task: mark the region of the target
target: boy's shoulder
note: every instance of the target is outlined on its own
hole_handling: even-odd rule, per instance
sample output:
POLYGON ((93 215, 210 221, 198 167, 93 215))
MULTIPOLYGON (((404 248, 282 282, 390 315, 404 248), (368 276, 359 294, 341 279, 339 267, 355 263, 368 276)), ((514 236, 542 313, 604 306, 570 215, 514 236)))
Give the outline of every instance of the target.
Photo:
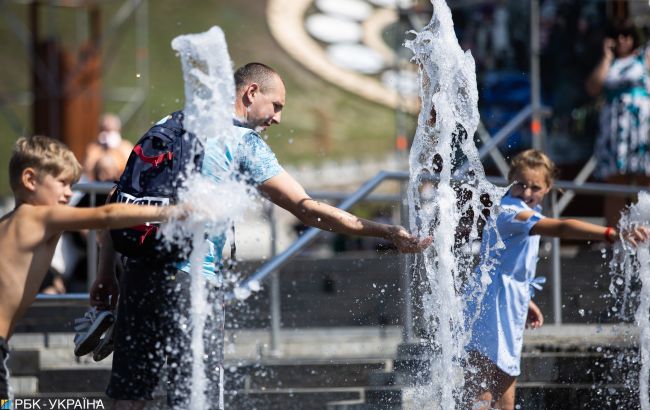
POLYGON ((22 203, 13 210, 5 215, 0 219, 0 223, 8 224, 11 223, 29 224, 28 226, 40 225, 45 226, 62 215, 69 219, 72 210, 77 208, 65 204, 47 205, 38 205, 27 203, 22 203))
POLYGON ((4 246, 30 249, 37 245, 48 241, 52 236, 47 234, 46 211, 47 206, 39 206, 28 204, 21 204, 13 210, 6 214, 0 217, 0 239, 4 246))
POLYGON ((36 222, 43 219, 38 217, 42 215, 48 210, 45 208, 51 208, 48 206, 39 206, 25 203, 20 205, 0 218, 0 225, 8 225, 14 223, 18 223, 30 221, 36 222))

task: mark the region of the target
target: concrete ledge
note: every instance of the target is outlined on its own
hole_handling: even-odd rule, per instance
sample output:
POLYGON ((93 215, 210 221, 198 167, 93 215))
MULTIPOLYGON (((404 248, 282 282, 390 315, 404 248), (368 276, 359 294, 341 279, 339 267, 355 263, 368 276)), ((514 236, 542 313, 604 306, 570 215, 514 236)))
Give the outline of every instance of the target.
POLYGON ((568 324, 559 326, 553 325, 546 325, 534 330, 527 329, 524 333, 524 352, 551 346, 560 346, 563 350, 571 348, 583 349, 598 346, 625 347, 630 347, 638 344, 639 338, 639 331, 638 327, 628 324, 568 324))

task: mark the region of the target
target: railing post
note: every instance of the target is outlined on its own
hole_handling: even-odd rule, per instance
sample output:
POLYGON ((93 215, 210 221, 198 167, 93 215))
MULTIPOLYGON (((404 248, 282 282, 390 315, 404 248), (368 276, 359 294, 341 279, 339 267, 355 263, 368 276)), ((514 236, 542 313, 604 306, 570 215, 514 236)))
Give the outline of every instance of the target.
MULTIPOLYGON (((96 230, 89 230, 87 237, 87 288, 89 291, 96 278, 97 272, 97 262, 98 254, 97 256, 96 230)), ((96 205, 96 190, 92 189, 89 193, 90 193, 90 201, 89 206, 93 209, 96 205)))
MULTIPOLYGON (((556 325, 562 325, 562 319, 561 278, 560 244, 560 240, 557 236, 552 239, 552 266, 553 284, 552 288, 553 292, 553 301, 554 323, 556 325)), ((558 202, 557 197, 557 190, 553 189, 551 193, 551 213, 553 218, 559 218, 558 202)))
MULTIPOLYGON (((413 311, 412 306, 411 277, 414 256, 411 254, 405 254, 403 257, 403 263, 401 263, 401 283, 403 299, 402 318, 403 325, 402 334, 404 343, 411 343, 414 339, 413 311)), ((401 224, 406 227, 409 227, 408 202, 407 190, 408 185, 408 181, 400 181, 400 212, 401 224)))
POLYGON ((531 43, 530 64, 531 100, 532 112, 531 126, 532 136, 532 142, 533 148, 540 150, 545 150, 544 132, 541 111, 541 87, 540 64, 540 9, 539 0, 530 0, 530 39, 531 43))
MULTIPOLYGON (((281 311, 280 288, 280 271, 276 270, 271 276, 270 291, 270 322, 271 327, 270 344, 270 355, 277 356, 281 354, 280 347, 281 337, 280 333, 281 327, 281 311)), ((273 204, 267 203, 267 217, 269 218, 271 234, 271 259, 277 255, 277 226, 273 204)))

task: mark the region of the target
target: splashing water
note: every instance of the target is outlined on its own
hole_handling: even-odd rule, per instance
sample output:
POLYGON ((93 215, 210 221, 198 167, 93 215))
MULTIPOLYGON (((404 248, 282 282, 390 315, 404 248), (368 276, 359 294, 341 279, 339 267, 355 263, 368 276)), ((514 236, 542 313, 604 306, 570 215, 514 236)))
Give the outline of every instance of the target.
MULTIPOLYGON (((206 237, 215 237, 227 232, 232 223, 241 221, 253 194, 249 186, 234 177, 236 169, 217 170, 219 184, 199 173, 188 170, 187 177, 179 194, 179 203, 191 204, 191 215, 183 220, 173 219, 162 227, 161 232, 169 241, 191 236, 193 245, 190 257, 191 271, 191 301, 190 312, 191 324, 192 374, 190 400, 190 409, 204 409, 216 405, 207 401, 206 390, 216 388, 208 385, 207 372, 219 371, 219 377, 223 380, 223 368, 206 370, 203 358, 207 356, 203 335, 206 322, 214 311, 208 303, 207 284, 202 272, 204 259, 209 249, 206 237)), ((232 66, 223 32, 220 28, 214 27, 205 33, 178 36, 172 42, 172 47, 181 58, 185 88, 184 125, 187 131, 196 135, 204 146, 215 143, 219 151, 226 152, 227 147, 235 147, 237 135, 232 120, 234 109, 235 90, 232 66)), ((223 408, 223 382, 219 386, 219 408, 223 408)))
POLYGON ((232 125, 232 116, 234 112, 235 88, 231 60, 228 53, 224 33, 220 28, 215 26, 205 33, 178 36, 172 40, 171 46, 179 54, 182 63, 186 101, 184 109, 185 118, 184 123, 187 130, 193 132, 204 142, 209 138, 213 138, 217 136, 225 142, 227 138, 234 138, 234 129, 232 125))
MULTIPOLYGON (((422 408, 456 408, 461 399, 464 382, 461 363, 465 355, 464 347, 470 338, 463 312, 467 297, 480 298, 489 282, 490 261, 482 267, 478 285, 472 283, 474 260, 472 246, 485 226, 492 223, 486 216, 497 213, 499 200, 505 193, 505 189, 495 187, 487 181, 473 139, 479 120, 475 64, 470 52, 463 52, 454 33, 451 12, 444 0, 432 0, 433 15, 429 24, 404 45, 414 53, 413 61, 419 66, 419 79, 421 103, 418 125, 410 153, 409 210, 411 230, 421 236, 433 235, 433 244, 416 260, 417 270, 422 272, 419 288, 426 329, 421 336, 432 348, 434 355, 431 365, 431 384, 420 389, 417 400, 422 402, 422 408), (475 290, 465 297, 467 287, 475 290)), ((497 240, 495 247, 502 246, 501 240, 497 240)))
MULTIPOLYGON (((610 291, 618 302, 616 309, 624 319, 630 307, 637 305, 634 320, 639 329, 639 353, 641 365, 638 382, 639 401, 641 410, 650 410, 649 380, 650 372, 650 251, 647 244, 640 244, 636 249, 622 241, 617 244, 614 250, 614 256, 610 263, 610 271, 612 279, 610 291), (635 282, 640 282, 640 290, 635 289, 635 282)), ((643 225, 647 226, 650 216, 650 194, 641 191, 637 203, 629 207, 619 221, 618 230, 622 232, 643 225)))

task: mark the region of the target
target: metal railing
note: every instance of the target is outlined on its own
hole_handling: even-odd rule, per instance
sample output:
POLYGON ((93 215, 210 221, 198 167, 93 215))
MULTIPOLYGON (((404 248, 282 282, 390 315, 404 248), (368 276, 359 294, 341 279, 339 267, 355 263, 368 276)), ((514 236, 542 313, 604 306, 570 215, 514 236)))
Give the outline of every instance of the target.
MULTIPOLYGON (((262 282, 269 276, 273 277, 270 289, 271 333, 271 352, 277 352, 280 341, 280 295, 278 271, 310 244, 314 242, 321 231, 315 228, 311 228, 285 250, 276 255, 276 223, 271 206, 268 210, 269 222, 271 226, 271 259, 241 283, 239 287, 247 287, 254 282, 262 282)), ((617 195, 628 196, 637 194, 642 188, 598 183, 585 183, 588 173, 574 181, 557 181, 550 196, 550 209, 552 217, 559 217, 576 193, 598 195, 617 195), (566 190, 565 194, 558 200, 557 189, 566 190)), ((401 203, 403 221, 405 221, 405 206, 403 195, 371 195, 374 190, 385 181, 392 180, 407 181, 409 176, 407 172, 399 171, 382 171, 362 185, 358 190, 351 194, 324 192, 312 193, 312 198, 343 201, 337 206, 345 211, 364 200, 372 200, 401 203)), ((482 160, 489 155, 495 160, 502 175, 507 174, 507 168, 497 147, 511 134, 522 126, 531 118, 533 111, 531 106, 526 106, 491 138, 483 128, 478 131, 485 144, 479 148, 479 155, 482 160)), ((561 272, 559 239, 554 237, 552 250, 553 304, 555 324, 562 324, 561 272)), ((69 294, 65 295, 39 295, 36 304, 85 304, 88 300, 88 294, 69 294)), ((88 237, 88 275, 89 287, 95 279, 97 266, 97 248, 95 242, 95 233, 91 231, 88 237)), ((90 205, 95 206, 97 194, 108 193, 113 185, 109 183, 76 184, 75 190, 90 194, 90 205)), ((413 320, 409 303, 404 303, 404 313, 405 338, 412 333, 413 320)), ((408 272, 404 272, 402 285, 406 293, 405 300, 411 300, 408 296, 410 280, 408 272)), ((506 185, 506 179, 490 177, 489 181, 497 185, 506 185)))
MULTIPOLYGON (((92 284, 95 280, 97 271, 97 258, 98 258, 96 241, 96 230, 89 230, 86 242, 87 270, 87 285, 89 290, 92 284)), ((89 206, 93 207, 97 206, 97 194, 108 194, 114 186, 114 184, 109 182, 91 182, 89 183, 80 183, 75 185, 73 189, 76 193, 89 195, 89 206)))
MULTIPOLYGON (((648 188, 598 183, 577 183, 570 181, 556 181, 550 195, 550 217, 558 218, 568 203, 563 201, 567 194, 558 199, 558 191, 573 192, 577 194, 599 195, 633 196, 642 191, 650 191, 648 188)), ((397 195, 379 195, 371 196, 372 192, 383 183, 390 180, 407 181, 410 175, 403 171, 381 171, 352 194, 319 192, 313 194, 316 198, 334 200, 345 198, 338 206, 340 209, 347 210, 364 200, 388 202, 399 202, 402 198, 397 195)), ((310 228, 300 238, 274 257, 241 283, 239 287, 247 287, 254 282, 262 282, 272 273, 277 272, 302 250, 315 241, 322 231, 316 228, 310 228)), ((560 256, 560 238, 553 238, 551 255, 552 265, 552 283, 554 324, 562 324, 562 296, 560 256)), ((280 293, 277 273, 271 286, 270 298, 271 308, 271 325, 272 341, 271 351, 276 351, 280 342, 280 293)), ((38 295, 36 304, 41 305, 86 305, 88 301, 88 293, 77 293, 61 295, 38 295)), ((78 184, 74 189, 90 193, 92 205, 96 194, 109 192, 113 184, 104 183, 78 184)), ((410 329, 413 325, 413 320, 407 306, 403 306, 404 326, 410 329)), ((272 239, 272 253, 275 254, 275 219, 271 212, 269 220, 271 225, 272 239)), ((96 246, 90 235, 87 243, 89 259, 96 254, 96 246)), ((504 186, 508 183, 504 178, 488 177, 489 181, 496 185, 504 186)), ((96 260, 88 264, 96 270, 96 260)), ((410 283, 410 278, 407 278, 405 284, 410 283)))
MULTIPOLYGON (((286 249, 265 264, 249 277, 240 284, 239 287, 247 287, 254 282, 261 282, 269 275, 287 264, 289 260, 304 248, 313 242, 322 231, 317 228, 310 228, 286 249)), ((377 175, 366 182, 356 191, 348 196, 344 201, 337 205, 338 209, 348 210, 366 197, 380 185, 384 181, 390 179, 403 180, 408 178, 408 172, 392 171, 380 171, 377 175)))
MULTIPOLYGON (((87 194, 89 197, 89 206, 93 207, 103 204, 97 204, 97 195, 104 194, 108 194, 115 185, 110 182, 88 182, 74 185, 73 190, 77 195, 87 194)), ((87 285, 89 290, 96 277, 97 269, 97 259, 96 232, 89 229, 86 244, 87 266, 87 285)), ((350 194, 342 192, 310 192, 309 194, 312 198, 330 201, 344 201, 350 194)), ((365 200, 380 202, 398 202, 399 196, 395 195, 379 194, 371 196, 365 200)), ((275 228, 275 220, 272 212, 269 213, 272 233, 275 228)), ((275 239, 273 233, 272 244, 274 247, 275 239)), ((272 256, 275 256, 276 251, 272 251, 272 256)), ((54 296, 51 300, 57 300, 54 296)))
MULTIPOLYGON (((550 217, 559 218, 562 210, 569 204, 564 202, 562 209, 557 195, 559 191, 565 191, 583 194, 600 195, 632 196, 638 194, 641 190, 650 192, 649 188, 644 188, 598 183, 587 183, 577 184, 571 181, 556 181, 552 190, 550 198, 550 217)), ((322 231, 316 228, 311 228, 290 246, 261 267, 252 275, 241 283, 240 287, 248 287, 252 282, 259 283, 273 273, 278 271, 303 249, 313 242, 322 231)), ((406 181, 410 178, 408 172, 391 172, 381 171, 338 206, 344 210, 348 210, 367 196, 382 183, 388 180, 395 180, 406 181)), ((558 325, 562 324, 562 315, 560 247, 560 238, 552 238, 552 279, 554 324, 558 325)), ((412 333, 407 329, 412 329, 413 321, 408 300, 405 296, 404 310, 402 316, 404 318, 405 334, 412 333)), ((279 290, 276 296, 271 288, 271 312, 279 312, 279 290)), ((278 340, 280 329, 273 323, 280 323, 277 316, 272 322, 272 340, 278 340)), ((506 186, 508 181, 504 178, 488 177, 489 181, 495 185, 506 186)), ((410 276, 401 283, 410 284, 410 276)), ((272 342, 272 350, 278 349, 272 342)), ((409 276, 409 271, 403 273, 409 276)), ((408 287, 406 286, 404 291, 408 291, 408 287)))

